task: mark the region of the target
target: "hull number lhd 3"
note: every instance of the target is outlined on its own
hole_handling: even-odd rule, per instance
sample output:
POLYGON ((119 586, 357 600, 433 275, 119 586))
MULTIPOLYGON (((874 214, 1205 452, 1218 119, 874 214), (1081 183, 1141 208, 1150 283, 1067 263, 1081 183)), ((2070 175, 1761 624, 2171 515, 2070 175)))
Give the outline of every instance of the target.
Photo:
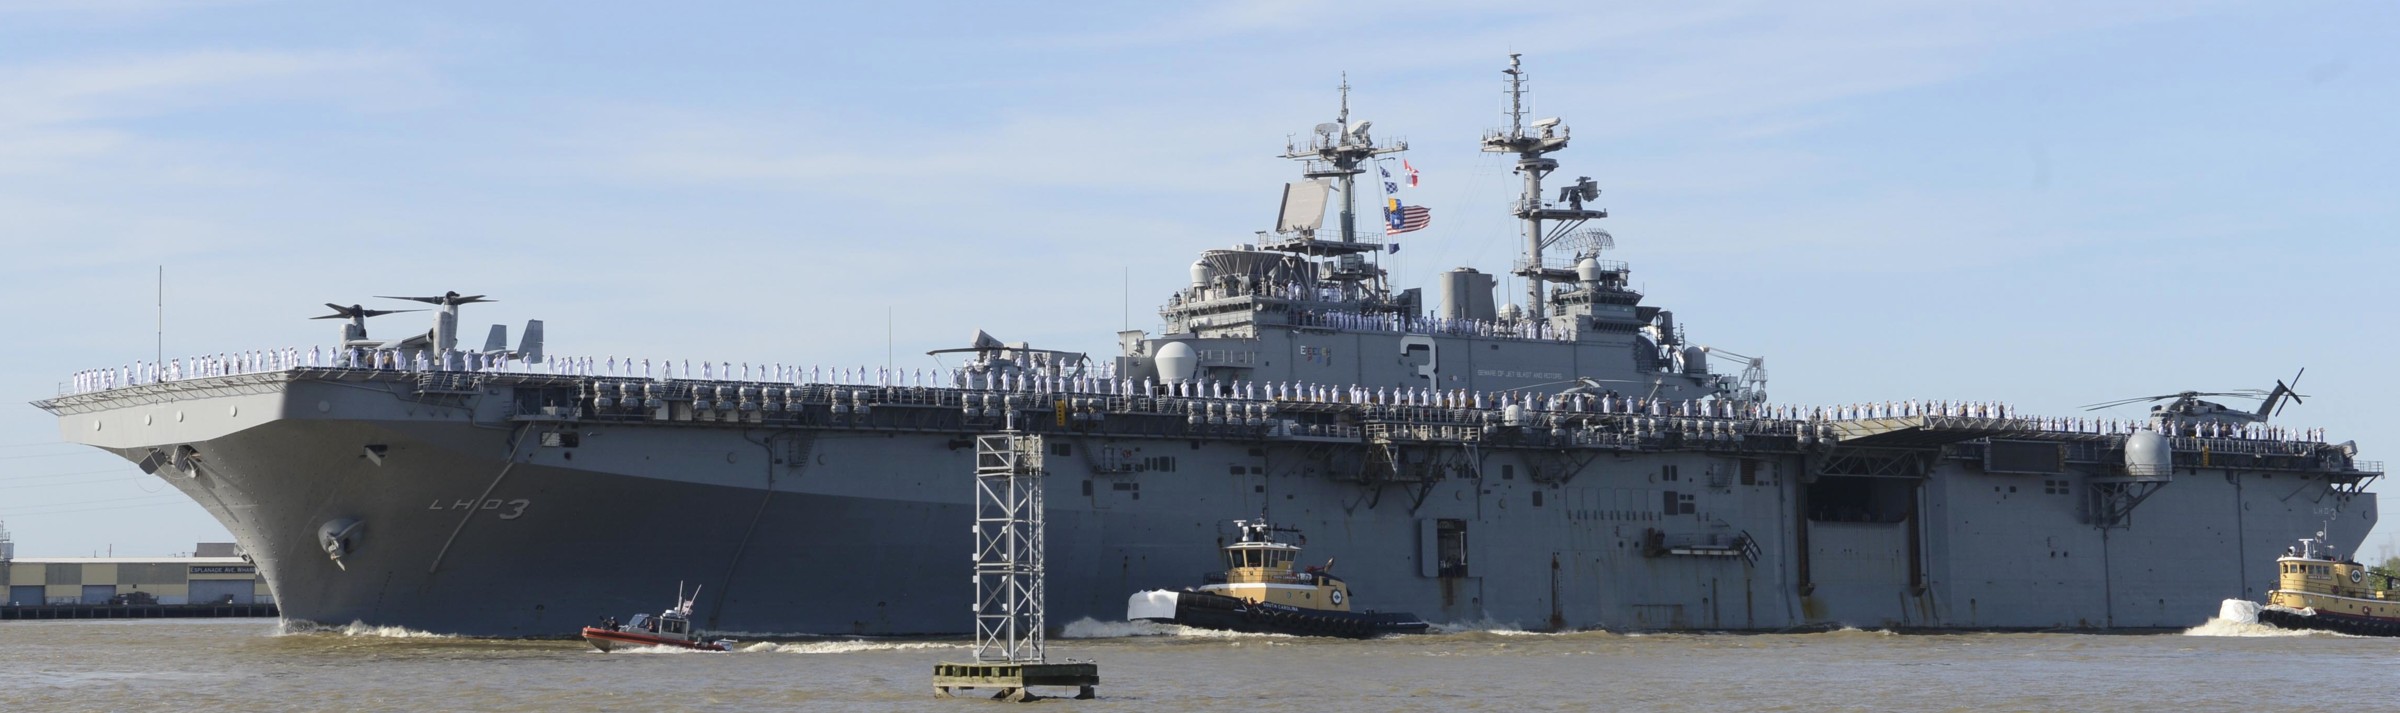
POLYGON ((499 519, 512 520, 522 516, 531 503, 530 499, 484 499, 480 503, 472 499, 463 499, 447 502, 437 500, 430 503, 427 510, 487 510, 498 511, 499 519))

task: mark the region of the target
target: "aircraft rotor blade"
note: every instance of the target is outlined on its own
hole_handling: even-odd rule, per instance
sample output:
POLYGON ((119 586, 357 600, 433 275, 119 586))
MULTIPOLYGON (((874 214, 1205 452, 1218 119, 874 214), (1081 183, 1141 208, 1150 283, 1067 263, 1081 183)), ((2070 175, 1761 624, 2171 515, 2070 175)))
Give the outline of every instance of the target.
POLYGON ((2125 405, 2148 401, 2154 401, 2179 397, 2181 394, 2136 397, 2103 402, 2082 406, 2087 410, 2100 410, 2125 405))

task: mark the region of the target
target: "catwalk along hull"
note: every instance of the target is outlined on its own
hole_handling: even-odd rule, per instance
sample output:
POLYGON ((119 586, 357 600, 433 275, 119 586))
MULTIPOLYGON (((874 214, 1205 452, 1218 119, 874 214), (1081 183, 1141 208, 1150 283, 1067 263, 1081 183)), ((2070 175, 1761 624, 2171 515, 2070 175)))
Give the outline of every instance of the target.
MULTIPOLYGON (((1129 592, 1182 585, 1217 567, 1215 544, 1227 521, 1262 513, 1297 526, 1382 608, 1419 613, 1429 621, 1607 629, 1773 629, 1819 625, 1993 628, 2174 627, 2205 619, 2223 599, 2255 597, 2276 585, 2270 562, 2285 543, 2332 520, 2331 534, 2357 542, 2376 521, 2374 495, 2356 491, 2357 474, 2283 468, 2183 466, 2126 516, 2095 525, 2110 455, 2108 438, 2018 430, 2020 442, 2055 443, 2060 473, 1993 473, 1986 437, 1927 448, 1773 434, 1807 424, 1689 418, 1643 423, 1637 415, 1592 416, 1627 429, 1596 442, 1486 428, 1468 441, 1412 440, 1353 426, 1308 427, 1312 408, 1362 419, 1405 417, 1352 405, 1295 403, 1281 425, 1196 425, 1173 400, 1107 397, 1102 420, 1074 422, 1030 406, 1018 421, 1047 440, 1049 611, 1056 621, 1120 618, 1129 592)), ((603 615, 643 609, 683 583, 712 593, 693 616, 700 628, 731 634, 936 634, 968 632, 972 434, 996 429, 959 408, 985 394, 952 390, 811 386, 776 417, 695 410, 688 398, 629 413, 592 404, 593 378, 511 374, 417 375, 342 369, 313 369, 155 384, 50 400, 67 436, 148 464, 223 522, 261 567, 289 619, 495 636, 566 636, 603 615), (840 402, 875 404, 867 413, 836 413, 840 402)))

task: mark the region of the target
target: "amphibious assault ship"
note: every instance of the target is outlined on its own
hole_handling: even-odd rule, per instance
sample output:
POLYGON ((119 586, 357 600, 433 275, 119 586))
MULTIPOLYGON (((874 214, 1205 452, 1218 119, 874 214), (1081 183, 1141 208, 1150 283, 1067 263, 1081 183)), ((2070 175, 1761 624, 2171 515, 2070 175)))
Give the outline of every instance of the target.
POLYGON ((1227 522, 1261 513, 1308 530, 1381 605, 1439 622, 1489 622, 1539 628, 1764 629, 1830 625, 1981 628, 2180 627, 2277 584, 2270 562, 2290 540, 2316 532, 2360 542, 2374 523, 2376 463, 2357 459, 2357 448, 2265 423, 2293 395, 2280 383, 2255 415, 2181 395, 2140 423, 2028 416, 1998 402, 1915 401, 1805 408, 1767 400, 1764 361, 1696 345, 1670 311, 1646 303, 1597 221, 1598 184, 1585 177, 1545 195, 1570 129, 1523 111, 1525 75, 1514 56, 1504 74, 1512 107, 1482 148, 1514 158, 1524 189, 1510 210, 1524 225, 1520 300, 1503 305, 1493 274, 1461 267, 1440 277, 1438 303, 1392 285, 1378 263, 1390 239, 1358 228, 1353 181, 1405 143, 1380 143, 1347 109, 1284 152, 1303 166, 1273 230, 1201 257, 1161 311, 1163 330, 1119 332, 1113 359, 978 336, 948 373, 561 358, 543 353, 538 321, 513 350, 499 327, 480 351, 458 347, 458 309, 481 296, 411 297, 440 307, 432 332, 388 343, 366 337, 367 308, 335 307, 346 328, 338 345, 135 364, 76 375, 69 393, 41 402, 70 438, 123 456, 187 494, 223 522, 260 566, 289 619, 480 635, 557 635, 691 579, 717 593, 692 619, 712 632, 930 634, 967 632, 973 436, 1011 428, 1046 437, 1049 613, 1059 621, 1118 618, 1129 592, 1179 585, 1212 568, 1227 522))

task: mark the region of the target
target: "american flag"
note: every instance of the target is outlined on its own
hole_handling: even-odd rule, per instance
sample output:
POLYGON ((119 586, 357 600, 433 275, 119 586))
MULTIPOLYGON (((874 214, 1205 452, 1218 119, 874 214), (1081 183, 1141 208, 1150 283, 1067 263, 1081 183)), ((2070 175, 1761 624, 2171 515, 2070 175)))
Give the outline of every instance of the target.
POLYGON ((1387 234, 1396 234, 1410 232, 1426 228, 1430 223, 1430 211, 1426 207, 1402 205, 1395 211, 1386 209, 1387 234))

